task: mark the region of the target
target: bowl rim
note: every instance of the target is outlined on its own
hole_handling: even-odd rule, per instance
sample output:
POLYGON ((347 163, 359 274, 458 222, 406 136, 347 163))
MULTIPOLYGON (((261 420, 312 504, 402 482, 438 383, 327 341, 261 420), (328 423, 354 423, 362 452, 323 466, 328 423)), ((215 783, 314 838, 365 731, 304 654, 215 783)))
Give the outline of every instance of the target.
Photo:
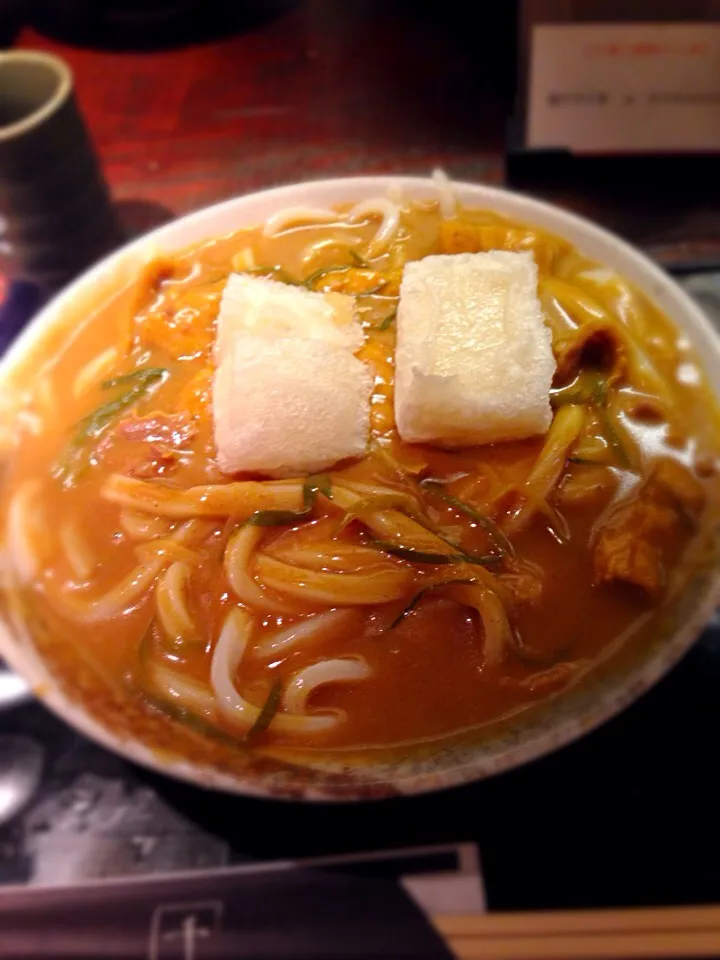
MULTIPOLYGON (((720 600, 720 571, 716 569, 707 590, 685 624, 670 637, 659 654, 644 662, 642 669, 621 678, 607 697, 579 717, 560 717, 553 729, 508 746, 500 755, 483 758, 482 753, 445 768, 385 778, 380 786, 373 779, 358 780, 347 790, 329 782, 303 783, 297 788, 284 788, 255 775, 229 774, 211 767, 159 755, 136 739, 120 735, 98 721, 53 678, 36 652, 27 650, 5 623, 0 623, 0 651, 11 667, 27 678, 39 700, 82 735, 134 763, 203 788, 256 797, 324 801, 344 801, 416 794, 462 785, 515 768, 569 744, 613 717, 658 681, 690 648, 720 600)), ((275 209, 300 203, 335 203, 382 193, 397 184, 414 198, 437 197, 437 185, 431 178, 390 174, 308 180, 251 192, 222 201, 177 218, 124 245, 95 264, 44 306, 0 358, 0 385, 9 381, 51 329, 61 329, 74 302, 119 274, 123 265, 138 257, 138 264, 160 250, 177 251, 206 237, 223 235, 212 223, 229 221, 238 212, 237 229, 258 223, 261 219, 243 218, 242 208, 260 204, 275 209), (179 234, 195 233, 193 240, 178 239, 179 234)), ((662 307, 677 327, 710 352, 703 356, 706 369, 715 366, 714 393, 720 397, 720 338, 703 310, 674 280, 637 248, 589 219, 542 200, 496 186, 452 180, 452 187, 460 197, 470 194, 468 205, 493 209, 550 229, 581 247, 596 246, 610 250, 612 257, 593 257, 604 263, 623 262, 614 268, 630 278, 653 300, 668 300, 673 308, 662 307)))

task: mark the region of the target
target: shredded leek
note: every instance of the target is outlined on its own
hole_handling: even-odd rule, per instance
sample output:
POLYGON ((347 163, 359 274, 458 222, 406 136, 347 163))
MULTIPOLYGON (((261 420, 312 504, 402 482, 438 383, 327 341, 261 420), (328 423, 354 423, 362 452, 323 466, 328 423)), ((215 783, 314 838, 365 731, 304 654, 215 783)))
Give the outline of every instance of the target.
POLYGON ((428 529, 428 521, 418 509, 411 507, 412 499, 409 494, 401 492, 396 493, 380 494, 358 501, 346 511, 336 531, 336 536, 352 522, 356 520, 363 522, 363 515, 370 511, 380 511, 394 509, 399 510, 418 522, 426 529, 428 529))
POLYGON ((319 268, 312 273, 302 281, 302 285, 313 291, 314 289, 314 285, 316 281, 330 274, 347 272, 351 269, 351 265, 339 265, 335 266, 319 268))
POLYGON ((101 385, 102 389, 112 389, 122 386, 128 387, 125 391, 113 399, 101 405, 77 424, 75 435, 67 447, 62 457, 53 470, 53 476, 62 480, 65 486, 73 485, 82 471, 88 464, 94 444, 111 425, 118 415, 133 406, 153 389, 167 378, 169 372, 166 368, 150 367, 141 369, 104 381, 101 385))
POLYGON ((466 552, 458 545, 438 531, 419 510, 413 508, 411 495, 401 492, 377 495, 358 502, 347 510, 336 533, 338 533, 354 520, 359 520, 362 524, 369 525, 362 515, 370 511, 398 509, 414 520, 427 531, 450 547, 453 552, 446 554, 425 551, 412 547, 385 541, 370 541, 371 546, 417 562, 434 563, 466 562, 484 565, 495 562, 499 562, 502 558, 501 554, 477 556, 466 552))
POLYGON ((440 564, 447 564, 464 562, 483 566, 498 562, 500 558, 495 555, 474 555, 461 552, 446 554, 422 551, 412 547, 386 541, 370 540, 368 546, 417 563, 440 564))
POLYGON ((257 718, 252 726, 245 736, 245 740, 249 741, 256 736, 268 729, 279 708, 282 696, 282 685, 278 680, 272 687, 266 700, 257 718))
POLYGON ((332 485, 330 477, 325 474, 311 476, 306 478, 303 484, 303 502, 305 507, 309 508, 313 506, 318 493, 332 500, 332 485))
POLYGON ((174 703, 154 692, 150 692, 141 685, 142 695, 147 703, 173 720, 183 725, 196 734, 235 747, 242 743, 249 743, 258 735, 268 729, 279 708, 282 697, 282 686, 278 681, 272 688, 254 724, 242 737, 234 737, 216 726, 189 708, 174 703))
POLYGON ((469 517, 483 529, 494 542, 499 556, 514 555, 514 549, 510 541, 497 524, 488 517, 482 514, 460 499, 444 491, 442 483, 435 480, 427 479, 420 482, 421 487, 430 491, 458 511, 469 517))
POLYGON ((573 383, 559 389, 551 390, 551 402, 554 409, 567 404, 591 404, 596 408, 602 427, 603 433, 619 465, 623 467, 630 467, 631 459, 608 410, 609 385, 606 377, 597 373, 585 372, 578 375, 573 383))
POLYGON ((179 706, 147 692, 143 690, 143 697, 148 704, 174 721, 181 724, 195 734, 205 738, 212 739, 226 745, 237 748, 238 743, 243 741, 231 736, 187 708, 179 706))
POLYGON ((550 393, 551 404, 555 409, 566 404, 580 404, 593 403, 603 407, 607 401, 608 385, 606 377, 596 373, 585 372, 580 374, 572 383, 560 388, 552 389, 550 393))
POLYGON ((332 496, 331 479, 326 475, 317 475, 306 478, 303 484, 303 507, 300 511, 284 510, 265 510, 257 511, 240 525, 265 527, 289 525, 309 518, 312 512, 317 494, 319 493, 331 500, 332 496))
POLYGON ((475 585, 478 581, 471 579, 452 579, 439 583, 433 584, 424 588, 418 592, 392 622, 387 630, 393 630, 417 605, 420 601, 429 591, 450 585, 475 585))
POLYGON ((388 279, 384 277, 379 283, 372 287, 364 291, 360 291, 355 294, 356 298, 371 296, 380 292, 388 283, 388 279))
POLYGON ((249 526, 268 527, 288 525, 293 524, 309 516, 309 510, 296 511, 286 510, 264 510, 257 511, 241 524, 241 526, 249 526))
POLYGON ((165 368, 153 367, 141 368, 119 376, 103 381, 100 386, 104 389, 110 389, 120 386, 144 384, 151 383, 158 379, 162 379, 169 373, 165 368))
MULTIPOLYGON (((274 684, 254 723, 243 737, 237 738, 226 733, 193 710, 167 699, 150 681, 150 668, 151 644, 155 621, 153 617, 138 646, 138 655, 139 674, 137 680, 143 696, 150 705, 175 721, 180 723, 195 733, 236 747, 239 742, 250 742, 252 738, 268 729, 280 706, 282 695, 282 686, 279 681, 274 684)), ((208 698, 212 696, 208 690, 208 698)))
POLYGON ((129 386, 127 390, 119 396, 97 408, 94 412, 81 420, 78 426, 78 433, 76 439, 96 439, 102 434, 116 416, 132 405, 148 392, 152 386, 166 379, 169 373, 168 369, 160 368, 142 368, 131 373, 108 380, 102 383, 102 389, 112 389, 119 386, 129 386))
MULTIPOLYGON (((152 707, 172 720, 181 724, 197 735, 215 740, 228 745, 237 746, 237 739, 222 731, 196 712, 169 699, 150 681, 151 666, 149 662, 152 653, 151 644, 155 622, 154 617, 138 643, 137 659, 139 668, 134 679, 145 701, 152 707)), ((209 689, 206 694, 211 697, 209 689)))
POLYGON ((378 324, 373 328, 376 330, 382 332, 387 330, 394 322, 396 318, 396 311, 394 311, 391 313, 378 324))

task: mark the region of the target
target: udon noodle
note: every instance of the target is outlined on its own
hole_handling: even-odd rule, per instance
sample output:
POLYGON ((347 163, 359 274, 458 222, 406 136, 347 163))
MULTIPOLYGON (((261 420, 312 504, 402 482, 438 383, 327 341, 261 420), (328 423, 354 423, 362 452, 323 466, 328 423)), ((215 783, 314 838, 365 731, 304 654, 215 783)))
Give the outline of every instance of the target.
POLYGON ((498 720, 578 682, 621 643, 629 643, 688 581, 688 557, 717 513, 718 413, 697 358, 658 309, 629 283, 556 236, 487 211, 460 207, 445 175, 436 172, 437 200, 412 201, 400 190, 336 210, 300 206, 282 210, 260 225, 158 259, 89 318, 56 356, 42 356, 43 375, 17 410, 9 408, 0 427, 8 438, 4 484, 4 596, 8 613, 29 624, 34 642, 66 689, 102 719, 164 749, 193 749, 218 762, 251 744, 296 748, 388 747, 446 737, 498 720), (540 269, 539 294, 557 362, 551 426, 545 437, 453 451, 403 443, 396 432, 393 407, 395 314, 403 265, 428 254, 494 250, 531 251, 540 269), (353 296, 366 338, 359 356, 375 373, 368 456, 313 477, 224 476, 217 467, 212 430, 213 341, 219 301, 230 271, 353 296))

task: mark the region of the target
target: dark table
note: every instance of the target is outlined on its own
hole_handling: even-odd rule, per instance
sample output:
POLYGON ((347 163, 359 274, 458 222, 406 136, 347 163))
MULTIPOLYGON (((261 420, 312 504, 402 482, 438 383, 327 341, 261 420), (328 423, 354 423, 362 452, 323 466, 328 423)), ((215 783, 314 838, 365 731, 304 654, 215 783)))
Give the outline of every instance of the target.
MULTIPOLYGON (((374 172, 426 173, 439 164, 453 177, 501 184, 505 177, 504 150, 510 114, 515 110, 517 3, 507 0, 488 15, 484 5, 418 0, 255 0, 254 6, 279 11, 262 19, 241 13, 247 4, 237 0, 235 32, 219 40, 197 40, 212 28, 212 21, 185 32, 198 41, 178 48, 147 51, 97 51, 50 40, 27 27, 18 34, 15 45, 53 51, 72 64, 80 101, 112 188, 132 233, 226 197, 265 186, 300 179, 374 172)), ((538 164, 538 177, 519 177, 520 185, 594 218, 664 257, 674 258, 690 244, 720 250, 720 182, 713 157, 686 165, 673 159, 613 164, 538 164)))
POLYGON ((80 100, 115 195, 124 204, 159 205, 177 215, 237 193, 280 182, 361 172, 425 172, 440 163, 457 176, 497 181, 501 178, 503 125, 508 108, 508 66, 500 87, 454 19, 432 3, 311 0, 291 5, 285 14, 220 40, 172 50, 145 52, 94 52, 47 40, 29 29, 19 34, 17 45, 53 51, 66 58, 74 70, 80 100))
MULTIPOLYGON (((142 837, 154 839, 155 868, 212 865, 255 857, 272 857, 472 839, 480 842, 491 907, 505 909, 720 901, 720 780, 716 774, 720 720, 720 634, 709 632, 670 676, 620 717, 578 743, 522 769, 476 785, 428 797, 346 807, 308 806, 232 798, 203 792, 144 772, 82 740, 37 705, 26 705, 0 717, 0 730, 34 737, 47 751, 43 789, 25 815, 0 831, 0 881, 25 880, 41 872, 58 879, 72 849, 78 875, 100 873, 104 846, 132 860, 132 870, 143 871, 142 837)), ((73 65, 79 96, 115 195, 132 232, 236 193, 293 179, 363 172, 425 172, 440 164, 454 177, 502 182, 505 121, 512 108, 514 76, 514 22, 511 14, 487 28, 480 2, 471 11, 454 4, 394 2, 339 3, 310 0, 224 39, 161 52, 94 52, 49 41, 28 29, 19 34, 18 44, 57 51, 73 65)), ((667 183, 660 192, 611 179, 596 190, 569 183, 538 184, 538 190, 566 205, 592 213, 643 245, 674 251, 691 241, 715 246, 718 191, 696 195, 687 183, 667 183)))

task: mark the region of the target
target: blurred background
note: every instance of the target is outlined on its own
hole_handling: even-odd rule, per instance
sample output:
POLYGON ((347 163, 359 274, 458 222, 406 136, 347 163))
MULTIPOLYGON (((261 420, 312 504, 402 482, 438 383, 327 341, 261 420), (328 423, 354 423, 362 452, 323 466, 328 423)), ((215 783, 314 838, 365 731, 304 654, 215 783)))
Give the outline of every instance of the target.
MULTIPOLYGON (((302 178, 365 172, 425 172, 439 164, 453 176, 526 188, 585 212, 649 248, 703 243, 702 255, 714 253, 718 194, 714 155, 720 147, 720 69, 716 35, 719 0, 507 0, 494 6, 415 0, 203 0, 0 0, 0 38, 6 46, 55 52, 68 62, 75 76, 78 98, 127 230, 134 234, 166 218, 251 189, 302 178), (653 103, 657 124, 644 141, 621 134, 644 126, 638 117, 662 77, 679 97, 686 73, 686 96, 701 96, 702 102, 653 103), (615 129, 620 136, 572 143, 547 113, 570 125, 615 129), (644 31, 619 44, 615 32, 602 43, 594 38, 600 28, 644 24, 644 31), (614 112, 612 104, 576 98, 583 93, 618 100, 636 95, 635 111, 614 112), (658 43, 657 24, 683 29, 682 43, 658 43), (575 24, 582 34, 558 34, 556 28, 575 24), (693 123, 708 131, 706 138, 693 136, 693 123), (622 86, 631 75, 638 92, 622 86)), ((658 254, 673 259, 681 252, 662 250, 658 254)))
MULTIPOLYGON (((720 0, 504 0, 495 4, 400 0, 0 0, 0 42, 5 47, 55 52, 71 66, 80 105, 127 237, 144 231, 167 219, 242 192, 300 179, 373 172, 427 173, 441 165, 452 177, 511 186, 547 197, 616 229, 684 278, 711 311, 717 308, 720 261, 720 0)), ((0 882, 27 883, 211 866, 264 858, 472 839, 480 844, 490 906, 502 909, 719 901, 720 883, 715 766, 720 642, 711 630, 677 670, 624 715, 560 754, 489 782, 437 796, 354 809, 283 806, 219 797, 163 781, 87 743, 37 705, 25 703, 0 714, 0 732, 33 741, 44 757, 21 817, 0 818, 0 882)))
POLYGON ((592 215, 667 259, 687 254, 688 244, 701 244, 694 255, 714 256, 718 194, 714 155, 720 147, 720 73, 715 35, 720 9, 718 0, 507 0, 494 6, 413 0, 185 0, 0 0, 0 41, 7 47, 51 51, 63 57, 74 71, 78 98, 127 231, 135 234, 167 218, 247 190, 295 179, 362 172, 425 172, 439 164, 455 177, 524 187, 592 215), (671 76, 671 93, 689 70, 685 93, 705 97, 667 115, 668 104, 653 103, 659 126, 643 143, 626 137, 569 144, 546 114, 565 115, 567 124, 631 131, 641 126, 639 96, 635 112, 613 113, 612 104, 562 100, 582 92, 619 99, 634 95, 621 78, 632 75, 646 100, 659 78, 671 76), (602 46, 593 29, 643 23, 646 30, 623 45, 614 33, 602 46), (658 44, 655 26, 690 28, 682 45, 658 44), (699 141, 677 121, 680 113, 709 132, 699 141), (541 31, 573 24, 586 32, 540 37, 541 31), (658 130, 676 130, 675 138, 658 136, 658 130), (565 63, 556 48, 571 52, 565 63))

